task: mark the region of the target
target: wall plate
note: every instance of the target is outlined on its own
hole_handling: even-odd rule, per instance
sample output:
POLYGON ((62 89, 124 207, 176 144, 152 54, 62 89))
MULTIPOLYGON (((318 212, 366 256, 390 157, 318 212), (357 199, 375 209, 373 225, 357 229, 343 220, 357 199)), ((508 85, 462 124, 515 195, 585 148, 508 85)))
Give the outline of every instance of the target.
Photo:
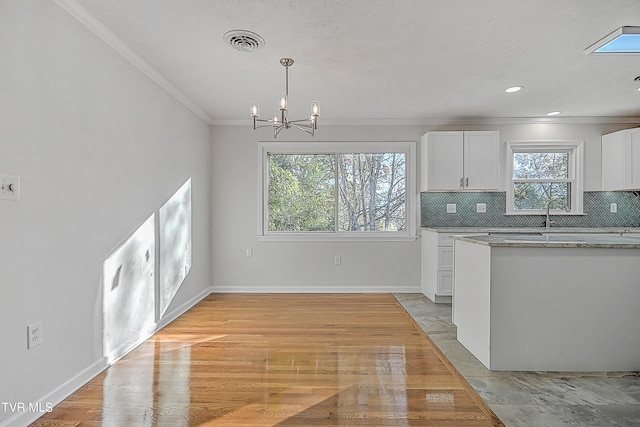
POLYGON ((12 175, 0 174, 0 200, 14 200, 16 201, 20 199, 20 177, 12 175))

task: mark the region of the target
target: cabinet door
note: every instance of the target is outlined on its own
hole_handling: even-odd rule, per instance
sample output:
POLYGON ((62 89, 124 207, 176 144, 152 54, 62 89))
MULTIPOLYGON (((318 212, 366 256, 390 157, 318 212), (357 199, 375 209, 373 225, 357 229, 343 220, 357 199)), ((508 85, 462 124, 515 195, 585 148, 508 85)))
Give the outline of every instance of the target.
POLYGON ((602 136, 601 166, 602 168, 602 191, 629 190, 636 190, 640 189, 640 128, 635 128, 615 132, 608 134, 602 136))
POLYGON ((499 188, 500 172, 499 131, 464 132, 464 176, 466 189, 496 190, 499 188))
POLYGON ((626 159, 627 165, 627 188, 634 189, 640 189, 640 130, 636 129, 628 130, 627 141, 627 145, 629 152, 626 159))
POLYGON ((625 136, 623 132, 615 132, 602 136, 601 160, 602 176, 602 191, 608 191, 621 190, 626 188, 626 163, 630 162, 630 158, 625 159, 625 136))
POLYGON ((438 295, 443 296, 451 296, 453 287, 453 272, 450 270, 443 270, 438 272, 438 295))
POLYGON ((455 190, 461 188, 460 181, 463 176, 463 132, 428 132, 421 142, 422 159, 421 166, 421 175, 423 178, 421 184, 421 191, 436 190, 455 190))
POLYGON ((438 247, 438 269, 453 270, 453 247, 438 247))

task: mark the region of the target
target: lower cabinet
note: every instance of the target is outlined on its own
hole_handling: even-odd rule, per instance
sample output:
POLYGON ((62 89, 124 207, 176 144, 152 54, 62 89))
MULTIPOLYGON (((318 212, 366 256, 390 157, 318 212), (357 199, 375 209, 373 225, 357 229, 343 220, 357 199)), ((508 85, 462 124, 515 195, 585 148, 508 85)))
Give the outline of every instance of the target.
MULTIPOLYGON (((452 299, 453 287, 453 242, 452 235, 469 235, 469 233, 445 232, 440 232, 423 229, 421 243, 421 285, 422 293, 435 303, 450 303, 452 299)), ((471 233, 475 235, 485 234, 487 233, 471 233)))
POLYGON ((429 230, 422 230, 421 252, 421 286, 423 294, 432 301, 437 303, 446 302, 451 302, 453 278, 453 242, 448 233, 440 233, 429 230))

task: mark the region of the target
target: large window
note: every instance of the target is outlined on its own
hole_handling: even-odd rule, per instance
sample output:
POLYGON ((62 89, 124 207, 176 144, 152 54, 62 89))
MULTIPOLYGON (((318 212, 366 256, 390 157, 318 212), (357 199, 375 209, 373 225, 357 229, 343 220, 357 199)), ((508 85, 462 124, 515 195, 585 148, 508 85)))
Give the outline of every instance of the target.
MULTIPOLYGON (((579 141, 540 141, 536 142, 508 142, 507 166, 509 181, 507 185, 507 213, 518 214, 539 214, 545 212, 547 204, 554 199, 562 201, 567 207, 569 213, 582 214, 582 149, 583 143, 579 141)), ((564 210, 561 202, 552 202, 550 209, 559 213, 564 210)))
POLYGON ((299 238, 323 239, 340 238, 408 238, 415 235, 414 183, 412 162, 415 143, 307 143, 261 143, 262 186, 260 232, 263 237, 278 239, 299 238))

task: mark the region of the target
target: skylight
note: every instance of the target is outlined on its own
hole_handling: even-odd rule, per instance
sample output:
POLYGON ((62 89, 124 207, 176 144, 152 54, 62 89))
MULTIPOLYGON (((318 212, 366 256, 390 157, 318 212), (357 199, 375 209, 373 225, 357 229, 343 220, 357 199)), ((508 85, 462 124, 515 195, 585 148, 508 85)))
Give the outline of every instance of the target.
POLYGON ((586 54, 640 54, 640 27, 625 26, 616 30, 597 42, 584 50, 586 54))

